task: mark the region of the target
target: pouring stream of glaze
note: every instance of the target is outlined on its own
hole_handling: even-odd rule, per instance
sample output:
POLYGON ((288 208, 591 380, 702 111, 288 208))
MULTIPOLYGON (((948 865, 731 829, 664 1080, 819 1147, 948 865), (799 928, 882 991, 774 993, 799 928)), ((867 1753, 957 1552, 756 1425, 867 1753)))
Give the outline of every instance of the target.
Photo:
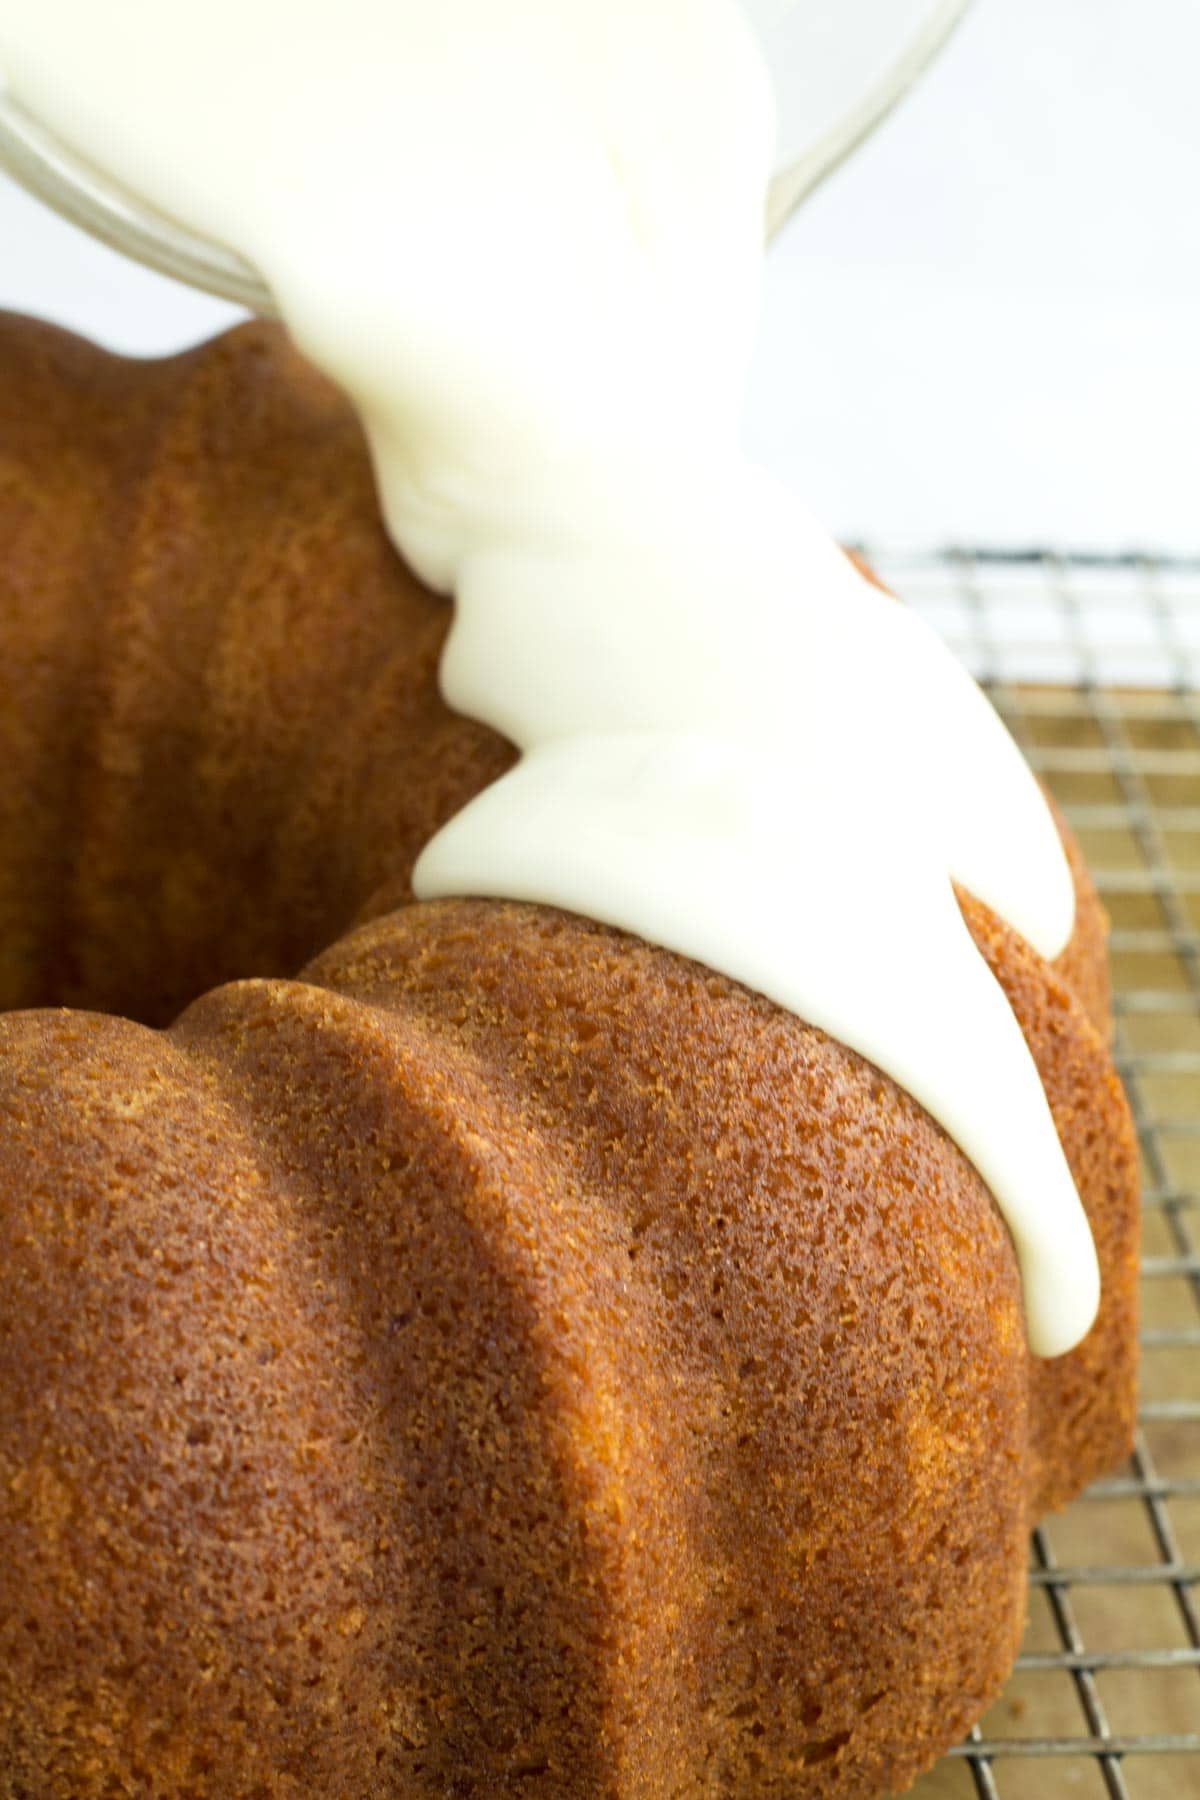
POLYGON ((266 277, 297 342, 354 399, 369 438, 388 528, 408 563, 457 606, 441 674, 449 704, 496 727, 521 748, 521 762, 433 838, 415 870, 417 895, 493 895, 541 901, 610 922, 738 978, 856 1049, 905 1086, 952 1134, 992 1188, 1022 1265, 1030 1347, 1055 1355, 1085 1335, 1099 1299, 1095 1253, 1030 1052, 957 912, 956 880, 1051 957, 1063 949, 1073 924, 1071 877, 1043 796, 989 704, 927 628, 867 582, 801 508, 741 453, 738 421, 758 302, 773 129, 768 75, 735 0, 207 0, 202 8, 144 0, 0 0, 0 67, 18 95, 65 138, 162 208, 245 254, 266 277))

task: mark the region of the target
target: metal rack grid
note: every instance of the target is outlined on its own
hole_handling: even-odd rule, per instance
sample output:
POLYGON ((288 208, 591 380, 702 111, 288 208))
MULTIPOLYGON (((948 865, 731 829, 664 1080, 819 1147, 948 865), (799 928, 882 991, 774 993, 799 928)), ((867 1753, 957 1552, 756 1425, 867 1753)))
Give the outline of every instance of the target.
POLYGON ((1142 1393, 1135 1450, 1128 1464, 1033 1532, 1027 1631, 1010 1687, 966 1741, 912 1791, 927 1800, 1200 1800, 1200 558, 1168 562, 1144 555, 1109 560, 1034 552, 1015 557, 976 551, 905 555, 863 548, 882 578, 939 628, 983 683, 1079 835, 1111 917, 1117 1057, 1141 1137, 1144 1191, 1142 1393))

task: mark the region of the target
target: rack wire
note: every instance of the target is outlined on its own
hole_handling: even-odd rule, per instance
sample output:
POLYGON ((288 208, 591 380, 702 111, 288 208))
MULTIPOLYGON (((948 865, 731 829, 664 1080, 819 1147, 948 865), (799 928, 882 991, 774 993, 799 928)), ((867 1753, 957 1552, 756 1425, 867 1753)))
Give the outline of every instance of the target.
POLYGON ((885 582, 939 628, 983 684, 1079 835, 1111 918, 1116 1054, 1138 1128, 1143 1166, 1142 1365, 1138 1432, 1129 1463, 1033 1531, 1027 1630, 1008 1690, 964 1742, 912 1791, 925 1800, 1200 1800, 1200 558, 1168 560, 1140 554, 1108 559, 1034 551, 1021 555, 955 550, 929 555, 862 548, 885 582))

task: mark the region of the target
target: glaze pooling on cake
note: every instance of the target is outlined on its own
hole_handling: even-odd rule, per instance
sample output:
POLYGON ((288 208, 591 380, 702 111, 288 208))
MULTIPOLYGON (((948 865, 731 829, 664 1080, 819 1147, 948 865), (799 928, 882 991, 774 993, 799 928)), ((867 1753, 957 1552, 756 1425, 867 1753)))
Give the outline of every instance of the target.
POLYGON ((247 255, 264 273, 299 344, 353 396, 368 433, 390 532, 408 562, 458 607, 443 674, 449 700, 515 742, 523 761, 431 842, 413 877, 418 896, 491 895, 538 900, 592 916, 710 964, 826 1029, 894 1076, 950 1130, 991 1186, 1019 1250, 1031 1345, 1050 1356, 1080 1341, 1098 1307, 1098 1261, 1034 1066, 1010 1011, 959 923, 951 882, 959 881, 1052 958, 1070 939, 1070 873, 1038 787, 986 702, 924 627, 885 600, 737 448, 737 424, 758 296, 771 141, 770 81, 733 0, 452 0, 449 4, 256 0, 178 10, 147 0, 51 0, 0 23, 0 63, 24 97, 65 135, 160 204, 247 255), (886 931, 872 902, 887 892, 886 931))

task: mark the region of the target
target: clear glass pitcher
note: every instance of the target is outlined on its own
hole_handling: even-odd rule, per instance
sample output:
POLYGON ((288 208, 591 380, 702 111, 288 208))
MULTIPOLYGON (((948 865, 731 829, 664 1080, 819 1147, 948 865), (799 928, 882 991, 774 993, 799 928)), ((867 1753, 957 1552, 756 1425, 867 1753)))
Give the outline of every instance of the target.
MULTIPOLYGON (((767 234, 773 234, 793 210, 883 119, 935 55, 967 8, 969 0, 740 0, 764 48, 776 87, 780 126, 777 163, 768 206, 767 234)), ((156 270, 266 315, 276 311, 270 294, 255 270, 235 253, 191 231, 113 181, 46 129, 0 85, 0 166, 38 199, 99 239, 156 270)))

